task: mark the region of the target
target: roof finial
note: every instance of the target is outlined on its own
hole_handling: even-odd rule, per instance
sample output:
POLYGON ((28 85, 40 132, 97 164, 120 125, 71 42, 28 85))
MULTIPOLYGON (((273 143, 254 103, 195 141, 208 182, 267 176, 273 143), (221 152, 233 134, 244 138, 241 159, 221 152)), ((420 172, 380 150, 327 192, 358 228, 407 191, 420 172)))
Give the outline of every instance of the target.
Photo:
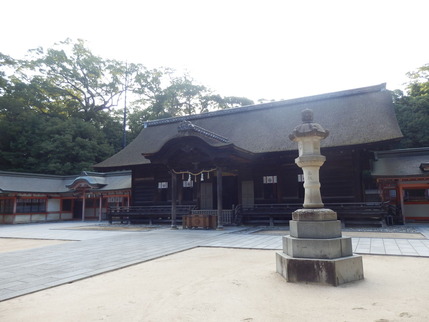
POLYGON ((290 140, 295 141, 298 139, 296 138, 314 136, 319 137, 322 139, 326 138, 329 135, 329 131, 324 129, 320 124, 314 122, 313 117, 313 110, 309 109, 304 109, 301 113, 303 123, 295 127, 295 128, 289 136, 290 140))
POLYGON ((302 121, 305 123, 312 123, 314 118, 314 114, 312 110, 310 109, 304 109, 301 113, 302 117, 302 121))

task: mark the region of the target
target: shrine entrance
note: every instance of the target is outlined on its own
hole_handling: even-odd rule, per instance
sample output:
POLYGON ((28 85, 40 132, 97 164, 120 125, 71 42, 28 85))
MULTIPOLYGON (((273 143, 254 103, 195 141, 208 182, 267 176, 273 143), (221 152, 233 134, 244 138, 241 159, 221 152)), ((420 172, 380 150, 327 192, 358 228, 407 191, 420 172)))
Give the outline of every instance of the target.
POLYGON ((238 177, 233 175, 228 175, 228 173, 223 177, 222 198, 222 205, 223 209, 231 209, 237 205, 239 203, 238 198, 238 177))
MULTIPOLYGON (((238 177, 226 174, 226 176, 224 173, 222 181, 222 209, 231 209, 238 204, 238 177)), ((198 206, 199 209, 207 210, 210 209, 216 209, 217 205, 217 188, 216 190, 217 183, 217 179, 212 182, 202 182, 200 185, 200 203, 198 206)))
POLYGON ((82 199, 76 199, 72 202, 74 202, 73 209, 73 219, 82 219, 82 209, 83 203, 82 199))
POLYGON ((231 210, 239 202, 238 175, 238 169, 252 160, 253 154, 236 147, 225 138, 196 126, 189 122, 185 122, 178 127, 179 135, 166 142, 159 151, 144 154, 144 157, 150 160, 151 164, 157 164, 166 166, 171 176, 172 225, 172 227, 176 227, 176 218, 175 209, 179 201, 178 196, 178 190, 192 186, 196 195, 196 207, 202 214, 206 213, 212 216, 214 212, 208 210, 216 210, 217 222, 217 228, 223 228, 222 217, 223 210, 231 210))

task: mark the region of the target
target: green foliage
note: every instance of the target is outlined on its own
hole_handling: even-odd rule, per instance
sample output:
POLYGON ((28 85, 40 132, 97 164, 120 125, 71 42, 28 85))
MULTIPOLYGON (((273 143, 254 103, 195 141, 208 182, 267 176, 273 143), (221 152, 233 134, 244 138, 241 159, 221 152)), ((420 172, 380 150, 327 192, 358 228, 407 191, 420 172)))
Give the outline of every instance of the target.
MULTIPOLYGON (((84 170, 90 170, 93 164, 100 162, 115 152, 115 145, 110 135, 117 141, 118 133, 112 135, 110 127, 104 127, 110 131, 103 130, 95 124, 76 118, 65 118, 60 115, 54 116, 43 114, 36 110, 27 108, 16 101, 2 97, 0 101, 0 105, 4 110, 4 104, 7 104, 7 113, 2 113, 0 120, 0 162, 2 170, 19 171, 56 174, 69 174, 78 173, 84 170)), ((119 123, 119 134, 121 133, 119 123)))
POLYGON ((41 48, 31 51, 33 57, 29 60, 21 63, 20 71, 23 76, 28 79, 28 75, 32 76, 32 82, 48 95, 54 101, 63 103, 70 113, 76 116, 78 115, 86 120, 91 120, 97 112, 115 107, 125 89, 123 82, 126 67, 124 63, 114 60, 105 60, 92 54, 85 46, 84 41, 80 40, 73 44, 69 39, 46 51, 41 48))
POLYGON ((393 92, 395 107, 398 121, 404 136, 400 143, 400 148, 408 148, 425 147, 429 146, 429 127, 427 126, 429 123, 429 64, 427 64, 414 71, 407 74, 410 80, 406 88, 406 94, 399 90, 393 92))
POLYGON ((28 58, 19 61, 0 53, 0 170, 35 172, 55 174, 72 174, 91 169, 92 165, 100 162, 120 150, 122 146, 123 112, 118 106, 124 104, 123 99, 127 91, 130 108, 128 110, 128 142, 138 134, 144 121, 169 117, 208 112, 214 110, 252 104, 254 103, 246 98, 224 97, 213 93, 203 85, 198 84, 188 75, 178 76, 169 68, 148 69, 142 65, 106 59, 96 56, 87 48, 83 40, 72 41, 68 39, 46 50, 42 48, 30 50, 28 58))
POLYGON ((408 78, 409 77, 410 81, 407 87, 408 92, 409 96, 416 97, 422 96, 429 95, 429 64, 426 64, 415 71, 407 73, 408 78))
POLYGON ((222 100, 222 108, 224 109, 229 108, 233 108, 250 105, 254 104, 255 103, 251 100, 244 97, 240 97, 230 96, 228 97, 224 97, 222 100))
POLYGON ((133 102, 133 109, 129 116, 130 137, 135 138, 140 131, 142 124, 146 121, 187 115, 205 113, 217 110, 248 105, 253 104, 253 101, 246 98, 238 97, 223 97, 214 93, 205 86, 197 84, 189 75, 179 76, 174 76, 172 69, 156 70, 149 71, 141 68, 136 74, 135 78, 137 84, 134 88, 134 93, 140 98, 133 102))

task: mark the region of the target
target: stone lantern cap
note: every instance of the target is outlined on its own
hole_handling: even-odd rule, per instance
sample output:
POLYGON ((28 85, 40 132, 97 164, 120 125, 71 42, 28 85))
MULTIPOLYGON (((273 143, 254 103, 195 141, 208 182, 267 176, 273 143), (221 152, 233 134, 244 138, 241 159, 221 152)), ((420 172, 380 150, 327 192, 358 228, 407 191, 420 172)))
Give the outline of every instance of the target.
POLYGON ((303 123, 295 127, 295 128, 289 136, 290 140, 295 141, 299 138, 304 137, 319 137, 322 139, 326 138, 329 134, 329 131, 324 129, 320 124, 313 122, 313 118, 314 114, 311 109, 306 109, 302 111, 302 119, 303 123))

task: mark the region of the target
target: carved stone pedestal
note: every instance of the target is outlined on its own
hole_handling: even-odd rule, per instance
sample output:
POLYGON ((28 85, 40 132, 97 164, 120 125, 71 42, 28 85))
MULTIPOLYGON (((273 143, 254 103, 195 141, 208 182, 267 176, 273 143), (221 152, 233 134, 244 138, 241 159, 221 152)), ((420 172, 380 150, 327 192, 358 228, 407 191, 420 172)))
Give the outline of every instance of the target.
POLYGON ((342 237, 341 228, 341 222, 337 219, 337 215, 333 210, 320 208, 322 209, 300 209, 294 212, 292 216, 293 220, 290 221, 290 235, 283 237, 283 252, 276 253, 276 270, 280 274, 289 282, 299 282, 324 284, 336 286, 341 284, 363 279, 364 278, 362 256, 353 255, 351 238, 347 237, 342 237))

